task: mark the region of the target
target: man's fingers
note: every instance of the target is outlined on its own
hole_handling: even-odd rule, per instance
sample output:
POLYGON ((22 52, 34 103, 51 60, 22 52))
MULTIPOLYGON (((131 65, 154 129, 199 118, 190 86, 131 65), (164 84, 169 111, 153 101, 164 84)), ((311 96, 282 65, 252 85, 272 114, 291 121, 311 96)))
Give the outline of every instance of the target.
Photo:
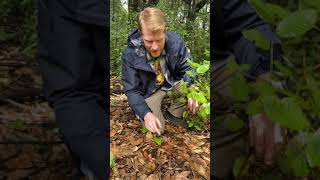
POLYGON ((156 123, 158 128, 161 129, 162 129, 162 125, 159 119, 156 119, 156 123))
POLYGON ((196 101, 195 100, 191 100, 193 101, 193 105, 192 108, 193 106, 192 113, 195 114, 196 110, 196 101))
POLYGON ((192 112, 192 100, 190 99, 188 99, 188 111, 192 112))
POLYGON ((199 104, 196 100, 189 98, 188 101, 188 109, 191 113, 195 114, 196 113, 199 106, 199 104))
POLYGON ((161 136, 161 131, 162 127, 161 123, 159 119, 156 119, 156 125, 155 123, 156 127, 156 130, 159 136, 160 134, 161 136))
POLYGON ((263 129, 255 129, 255 136, 254 143, 256 155, 258 158, 259 159, 264 159, 264 149, 265 151, 264 143, 265 145, 264 140, 264 136, 263 129))
POLYGON ((147 126, 146 124, 146 128, 151 132, 155 132, 154 131, 153 127, 149 124, 147 126))
POLYGON ((264 158, 264 163, 267 165, 272 165, 274 161, 275 155, 275 144, 273 143, 268 143, 264 146, 266 147, 264 158))

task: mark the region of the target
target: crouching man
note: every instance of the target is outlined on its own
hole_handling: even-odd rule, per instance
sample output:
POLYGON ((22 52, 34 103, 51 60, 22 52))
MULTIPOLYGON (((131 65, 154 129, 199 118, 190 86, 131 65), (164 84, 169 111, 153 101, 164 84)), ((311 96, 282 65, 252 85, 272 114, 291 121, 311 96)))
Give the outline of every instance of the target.
MULTIPOLYGON (((128 103, 138 118, 147 129, 160 135, 164 132, 165 124, 165 119, 170 120, 180 118, 187 107, 178 102, 171 105, 165 113, 162 113, 161 107, 162 101, 166 95, 168 90, 173 89, 179 91, 179 85, 182 79, 192 85, 192 80, 185 72, 192 69, 187 62, 187 58, 192 59, 182 38, 178 34, 171 32, 166 32, 166 24, 164 12, 156 8, 147 8, 140 12, 138 21, 139 27, 130 33, 128 39, 128 47, 123 51, 122 58, 122 78, 124 86, 124 91, 128 98, 128 103)), ((195 114, 199 103, 193 99, 189 99, 188 104, 188 109, 195 114)))

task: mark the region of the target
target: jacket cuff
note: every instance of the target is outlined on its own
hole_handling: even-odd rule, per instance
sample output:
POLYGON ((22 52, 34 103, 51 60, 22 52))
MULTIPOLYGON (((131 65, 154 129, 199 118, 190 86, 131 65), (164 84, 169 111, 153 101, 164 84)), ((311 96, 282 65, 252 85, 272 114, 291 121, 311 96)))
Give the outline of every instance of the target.
POLYGON ((134 109, 134 111, 141 120, 144 121, 144 116, 149 112, 151 112, 150 108, 145 104, 134 104, 133 106, 132 104, 132 109, 134 109))

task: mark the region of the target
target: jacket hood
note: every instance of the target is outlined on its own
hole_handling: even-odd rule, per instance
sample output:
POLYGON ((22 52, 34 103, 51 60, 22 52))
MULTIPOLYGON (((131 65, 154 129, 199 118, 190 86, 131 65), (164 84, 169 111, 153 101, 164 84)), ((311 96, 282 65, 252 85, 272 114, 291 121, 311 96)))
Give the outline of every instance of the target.
POLYGON ((135 48, 143 46, 143 43, 141 39, 141 35, 138 29, 134 29, 136 30, 131 31, 129 34, 127 42, 129 47, 131 47, 135 48))

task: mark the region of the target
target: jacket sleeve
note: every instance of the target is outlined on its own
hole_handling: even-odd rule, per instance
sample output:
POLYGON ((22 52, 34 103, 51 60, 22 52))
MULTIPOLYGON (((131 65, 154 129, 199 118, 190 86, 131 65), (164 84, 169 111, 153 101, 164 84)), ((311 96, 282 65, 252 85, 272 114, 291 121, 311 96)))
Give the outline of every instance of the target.
POLYGON ((255 29, 258 31, 274 45, 271 47, 276 47, 279 49, 274 49, 274 51, 281 52, 281 45, 280 41, 272 31, 270 27, 260 18, 253 7, 245 0, 236 0, 230 1, 224 0, 223 3, 224 31, 228 42, 228 46, 229 50, 231 50, 239 64, 250 64, 251 66, 248 72, 248 74, 253 76, 257 76, 268 71, 270 66, 270 53, 265 51, 257 47, 252 43, 243 37, 242 31, 249 29, 255 29))
POLYGON ((123 54, 122 57, 122 79, 124 87, 124 91, 126 95, 128 98, 128 102, 130 106, 133 110, 138 116, 141 120, 144 120, 144 117, 147 112, 152 112, 145 101, 145 99, 142 95, 142 90, 139 88, 140 80, 137 70, 133 68, 129 61, 131 57, 129 53, 127 52, 128 50, 126 49, 123 54))

